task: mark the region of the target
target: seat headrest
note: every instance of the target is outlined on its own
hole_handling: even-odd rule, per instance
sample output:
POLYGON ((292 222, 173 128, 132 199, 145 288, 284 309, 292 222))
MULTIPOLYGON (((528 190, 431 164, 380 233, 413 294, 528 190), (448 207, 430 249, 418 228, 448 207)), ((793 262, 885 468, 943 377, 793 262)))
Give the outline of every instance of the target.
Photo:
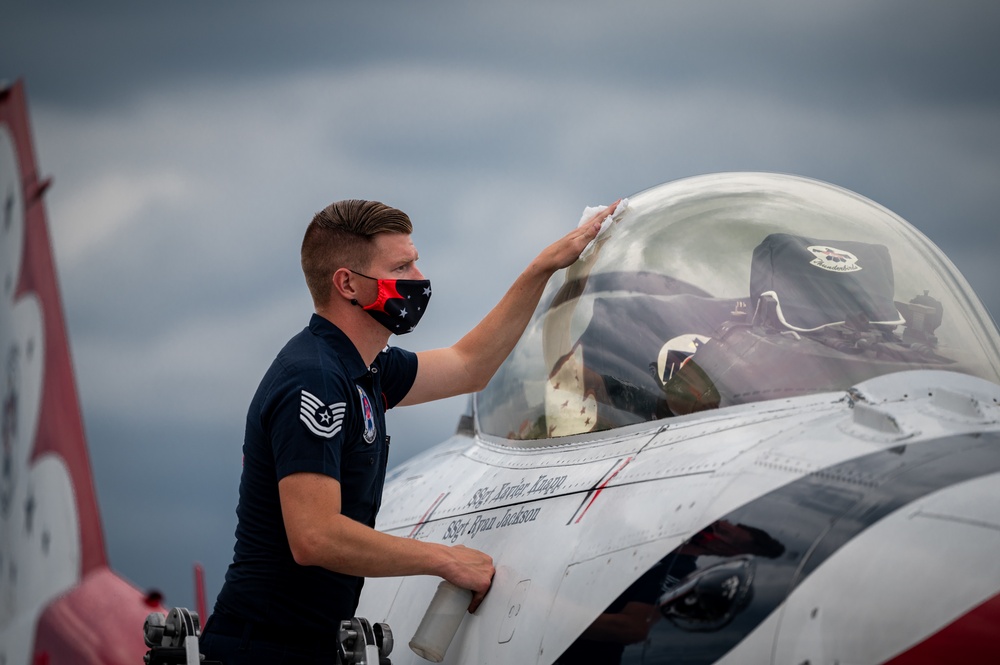
POLYGON ((808 332, 832 325, 842 324, 853 317, 865 316, 870 323, 899 325, 905 322, 894 304, 894 278, 889 250, 883 245, 857 241, 814 239, 782 233, 767 235, 753 251, 750 290, 753 304, 763 295, 771 295, 777 303, 778 316, 782 324, 792 330, 808 332))

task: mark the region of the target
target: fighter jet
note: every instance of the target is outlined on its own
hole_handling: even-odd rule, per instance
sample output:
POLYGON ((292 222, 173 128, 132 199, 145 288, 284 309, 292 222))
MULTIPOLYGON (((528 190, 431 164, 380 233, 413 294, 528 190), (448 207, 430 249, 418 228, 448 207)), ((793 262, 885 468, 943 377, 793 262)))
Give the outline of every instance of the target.
MULTIPOLYGON (((940 250, 898 216, 857 194, 815 180, 774 174, 734 173, 701 176, 662 185, 628 197, 577 263, 553 277, 524 337, 487 388, 471 400, 452 438, 393 469, 385 489, 378 528, 396 535, 478 548, 493 555, 498 573, 478 613, 464 616, 440 653, 407 647, 425 619, 439 580, 428 577, 368 579, 356 619, 329 639, 342 642, 344 663, 423 663, 428 655, 452 663, 872 663, 989 662, 996 660, 1000 615, 1000 332, 968 285, 940 250)), ((197 663, 197 624, 179 607, 156 626, 162 605, 115 574, 107 563, 43 205, 46 183, 36 168, 21 83, 0 91, 0 246, 3 290, 0 294, 0 664, 134 663, 151 654, 197 663)))
MULTIPOLYGON (((478 613, 466 615, 442 658, 449 663, 874 663, 987 662, 999 657, 1000 614, 1000 332, 974 293, 945 255, 906 221, 876 203, 840 187, 800 177, 763 173, 723 173, 694 177, 653 187, 624 200, 577 263, 553 277, 520 343, 486 389, 473 397, 452 438, 395 468, 387 482, 378 528, 394 535, 477 548, 493 555, 498 573, 478 613)), ((427 662, 405 645, 424 619, 439 579, 413 577, 369 579, 358 611, 371 625, 388 624, 394 637, 393 664, 427 662)))

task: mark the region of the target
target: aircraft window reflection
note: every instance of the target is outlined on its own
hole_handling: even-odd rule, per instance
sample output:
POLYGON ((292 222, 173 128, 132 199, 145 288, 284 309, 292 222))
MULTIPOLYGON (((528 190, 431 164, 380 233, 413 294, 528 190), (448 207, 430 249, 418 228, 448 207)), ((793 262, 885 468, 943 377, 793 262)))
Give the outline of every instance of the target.
POLYGON ((1000 380, 1000 338, 988 315, 939 251, 905 222, 880 206, 839 188, 806 179, 766 174, 721 174, 665 184, 631 198, 627 210, 570 269, 554 276, 521 342, 475 402, 479 432, 512 440, 541 439, 600 431, 734 404, 845 389, 871 377, 908 369, 946 369, 1000 380))
POLYGON ((556 661, 556 665, 610 665, 641 663, 677 662, 689 645, 682 633, 709 633, 721 631, 738 615, 749 607, 753 599, 753 586, 758 558, 777 559, 785 552, 785 546, 762 529, 722 519, 708 526, 652 566, 610 604, 556 661), (666 631, 660 624, 664 619, 673 627, 666 631))

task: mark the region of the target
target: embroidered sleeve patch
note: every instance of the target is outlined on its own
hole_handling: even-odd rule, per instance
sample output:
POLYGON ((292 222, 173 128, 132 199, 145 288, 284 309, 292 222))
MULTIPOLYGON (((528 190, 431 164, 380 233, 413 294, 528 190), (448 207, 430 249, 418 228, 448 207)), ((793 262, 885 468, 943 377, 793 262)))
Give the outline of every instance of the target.
POLYGON ((323 438, 331 438, 341 430, 346 409, 346 403, 342 402, 328 405, 324 405, 321 400, 306 390, 301 390, 300 419, 311 432, 323 438))

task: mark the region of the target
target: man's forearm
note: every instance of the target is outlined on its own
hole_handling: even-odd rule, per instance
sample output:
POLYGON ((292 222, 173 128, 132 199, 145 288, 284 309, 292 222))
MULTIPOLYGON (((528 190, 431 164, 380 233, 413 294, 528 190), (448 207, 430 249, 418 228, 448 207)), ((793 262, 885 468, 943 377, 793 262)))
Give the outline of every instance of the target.
POLYGON ((577 260, 584 248, 597 236, 602 222, 615 208, 618 202, 543 250, 517 279, 500 301, 477 326, 451 347, 418 353, 418 374, 413 386, 401 404, 409 405, 482 390, 516 344, 525 329, 550 277, 558 270, 567 267, 577 260))
POLYGON ((330 516, 325 528, 317 528, 310 536, 310 546, 297 548, 296 562, 302 565, 316 565, 333 571, 360 577, 379 577, 421 575, 432 575, 444 578, 462 588, 473 590, 480 596, 487 591, 493 572, 492 559, 484 553, 462 546, 451 546, 399 537, 380 532, 340 514, 330 516))
POLYGON ((512 350, 523 333, 539 301, 547 283, 554 273, 573 264, 585 248, 597 235, 605 218, 613 212, 616 206, 617 202, 543 250, 519 276, 501 300, 485 318, 453 347, 463 356, 475 360, 467 363, 471 377, 475 385, 468 392, 482 389, 512 350))
POLYGON ((379 532, 340 514, 330 516, 326 528, 318 528, 312 532, 308 545, 294 549, 296 561, 301 565, 313 565, 349 575, 368 577, 415 575, 440 575, 443 558, 441 550, 446 546, 403 538, 379 532))
POLYGON ((378 577, 424 575, 438 576, 461 588, 473 591, 473 598, 468 611, 475 612, 489 590, 495 570, 490 555, 461 545, 451 546, 403 538, 379 532, 340 514, 331 515, 324 528, 317 528, 310 537, 311 546, 304 549, 309 554, 296 555, 296 562, 302 565, 318 565, 333 571, 360 577, 378 577))
POLYGON ((555 271, 542 269, 532 265, 519 276, 496 306, 468 333, 453 346, 454 350, 464 358, 469 383, 462 392, 474 392, 484 387, 516 345, 528 324, 549 279, 555 271))

